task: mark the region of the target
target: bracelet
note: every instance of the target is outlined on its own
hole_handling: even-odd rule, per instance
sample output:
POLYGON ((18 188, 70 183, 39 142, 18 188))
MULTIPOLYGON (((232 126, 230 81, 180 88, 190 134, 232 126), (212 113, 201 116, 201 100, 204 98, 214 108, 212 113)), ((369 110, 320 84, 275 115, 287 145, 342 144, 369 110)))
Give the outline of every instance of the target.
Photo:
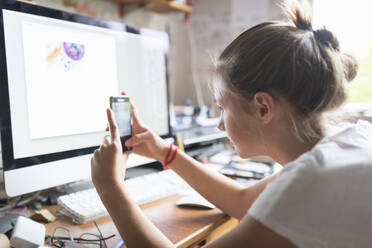
POLYGON ((170 148, 165 158, 163 165, 163 170, 168 169, 168 165, 174 160, 176 155, 178 151, 178 147, 177 146, 174 146, 174 142, 172 142, 170 146, 170 148), (170 156, 172 152, 173 152, 173 153, 170 159, 169 160, 169 156, 170 156), (173 148, 175 147, 175 149, 173 148))
POLYGON ((168 165, 173 162, 173 161, 175 158, 178 151, 178 147, 176 146, 175 145, 175 150, 173 154, 171 159, 169 159, 171 160, 167 162, 167 166, 168 165))
POLYGON ((163 165, 163 169, 168 169, 167 162, 171 153, 173 149, 173 146, 174 142, 172 142, 169 149, 164 161, 163 165))

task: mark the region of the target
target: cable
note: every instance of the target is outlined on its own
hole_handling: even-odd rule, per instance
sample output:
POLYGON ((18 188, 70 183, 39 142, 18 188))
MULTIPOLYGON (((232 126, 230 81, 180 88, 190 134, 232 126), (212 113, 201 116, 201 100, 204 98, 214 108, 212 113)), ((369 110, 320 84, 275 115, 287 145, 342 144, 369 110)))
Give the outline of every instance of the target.
MULTIPOLYGON (((112 238, 116 236, 115 234, 109 235, 111 236, 95 239, 86 239, 78 237, 73 237, 73 240, 77 241, 90 242, 99 242, 101 240, 107 240, 112 238)), ((45 239, 50 239, 52 238, 58 240, 70 240, 70 237, 62 236, 55 236, 47 235, 46 234, 45 239)), ((82 233, 85 234, 90 234, 94 236, 99 237, 99 236, 94 234, 88 233, 82 233)))
POLYGON ((102 233, 97 224, 95 220, 94 223, 100 235, 101 239, 102 239, 105 246, 105 248, 107 248, 107 244, 106 243, 104 239, 103 241, 103 237, 102 233))
MULTIPOLYGON (((90 244, 95 244, 97 243, 93 243, 98 241, 100 242, 96 245, 99 245, 100 248, 102 248, 102 240, 100 235, 98 235, 90 233, 84 233, 80 235, 80 239, 81 238, 85 235, 90 235, 95 237, 99 239, 96 241, 82 241, 84 242, 90 244)), ((79 244, 81 241, 78 241, 79 244)))
POLYGON ((55 245, 54 243, 54 239, 56 239, 60 246, 56 246, 59 247, 63 247, 63 243, 64 244, 60 239, 56 238, 55 234, 58 229, 60 229, 64 230, 68 233, 69 237, 69 240, 72 241, 73 241, 73 238, 70 232, 70 230, 64 227, 56 227, 54 230, 50 240, 50 244, 54 246, 55 245))

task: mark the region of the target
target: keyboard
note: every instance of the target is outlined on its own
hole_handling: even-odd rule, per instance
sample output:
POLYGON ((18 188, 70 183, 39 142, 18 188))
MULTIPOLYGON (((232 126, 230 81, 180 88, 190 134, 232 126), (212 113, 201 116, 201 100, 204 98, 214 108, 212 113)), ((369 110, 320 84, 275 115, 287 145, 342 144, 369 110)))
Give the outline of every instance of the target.
MULTIPOLYGON (((126 180, 125 183, 130 195, 135 202, 139 205, 150 202, 175 194, 199 194, 189 186, 181 177, 171 170, 165 170, 157 173, 154 173, 126 180)), ((84 190, 74 193, 64 195, 58 198, 58 204, 60 207, 60 212, 69 217, 77 224, 83 224, 108 215, 108 213, 94 187, 90 189, 84 190)))

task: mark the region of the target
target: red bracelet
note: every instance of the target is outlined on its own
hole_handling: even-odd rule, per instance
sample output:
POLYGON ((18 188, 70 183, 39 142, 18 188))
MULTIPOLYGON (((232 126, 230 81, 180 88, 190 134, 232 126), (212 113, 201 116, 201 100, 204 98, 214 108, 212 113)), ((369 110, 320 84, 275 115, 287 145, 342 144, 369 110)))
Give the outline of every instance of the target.
POLYGON ((173 148, 174 146, 174 142, 172 142, 169 150, 164 161, 163 165, 163 169, 167 169, 169 168, 168 165, 174 160, 176 155, 178 151, 178 147, 176 145, 174 150, 173 148), (170 159, 169 158, 169 157, 172 152, 173 152, 173 153, 170 159))
POLYGON ((176 146, 175 150, 170 160, 170 161, 167 162, 167 166, 168 165, 173 162, 173 161, 175 158, 178 151, 178 147, 176 146))
POLYGON ((163 165, 163 169, 168 169, 167 162, 169 158, 169 157, 173 150, 173 146, 174 142, 172 142, 169 149, 164 161, 163 165))

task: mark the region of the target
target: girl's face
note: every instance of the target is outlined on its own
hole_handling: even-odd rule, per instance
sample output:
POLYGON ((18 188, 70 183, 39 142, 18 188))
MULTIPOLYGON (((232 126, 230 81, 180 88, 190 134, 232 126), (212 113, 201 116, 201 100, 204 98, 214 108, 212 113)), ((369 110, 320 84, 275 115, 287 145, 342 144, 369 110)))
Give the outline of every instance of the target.
POLYGON ((258 125, 257 121, 254 117, 253 110, 251 115, 250 110, 245 110, 242 105, 239 101, 236 96, 227 93, 223 90, 215 94, 215 101, 217 105, 221 112, 218 128, 223 131, 226 131, 228 137, 235 148, 237 152, 240 157, 245 158, 258 155, 263 155, 259 145, 263 142, 258 142, 261 135, 258 125))

